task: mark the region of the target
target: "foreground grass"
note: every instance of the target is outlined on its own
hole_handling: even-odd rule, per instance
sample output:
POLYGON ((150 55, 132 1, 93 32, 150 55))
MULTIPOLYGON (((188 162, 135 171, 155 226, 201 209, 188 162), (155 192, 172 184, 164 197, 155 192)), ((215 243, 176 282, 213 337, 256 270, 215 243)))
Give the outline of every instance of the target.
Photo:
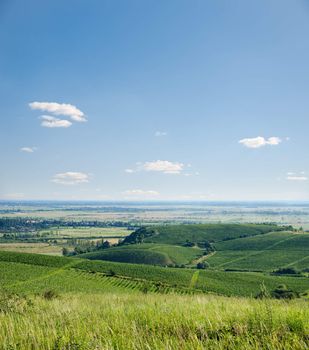
POLYGON ((302 350, 309 347, 309 308, 306 300, 296 300, 288 302, 212 296, 192 296, 137 294, 121 294, 107 293, 102 295, 94 294, 66 294, 51 300, 36 296, 27 301, 18 298, 12 303, 2 297, 0 305, 0 349, 49 350, 63 349, 86 350, 101 349, 107 350, 114 349, 125 350, 160 349, 164 350, 185 349, 267 349, 302 350))

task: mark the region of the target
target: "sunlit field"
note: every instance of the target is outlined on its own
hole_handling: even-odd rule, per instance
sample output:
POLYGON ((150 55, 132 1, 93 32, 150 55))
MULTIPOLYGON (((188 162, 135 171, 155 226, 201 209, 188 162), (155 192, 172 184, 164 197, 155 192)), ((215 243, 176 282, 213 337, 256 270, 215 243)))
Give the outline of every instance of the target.
POLYGON ((0 349, 43 350, 67 349, 90 350, 96 349, 107 350, 113 349, 126 350, 159 349, 164 350, 187 349, 236 349, 304 350, 309 347, 309 314, 308 302, 300 300, 290 302, 270 301, 260 301, 249 299, 212 296, 184 296, 170 295, 120 294, 116 293, 96 294, 69 294, 57 296, 34 296, 29 298, 17 297, 0 297, 0 349))

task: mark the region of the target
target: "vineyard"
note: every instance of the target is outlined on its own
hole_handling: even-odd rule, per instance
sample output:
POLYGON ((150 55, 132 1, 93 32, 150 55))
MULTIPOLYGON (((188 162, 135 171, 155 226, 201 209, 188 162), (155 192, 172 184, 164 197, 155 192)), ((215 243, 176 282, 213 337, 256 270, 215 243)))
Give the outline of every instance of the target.
POLYGON ((306 271, 309 267, 309 256, 308 252, 309 240, 309 233, 301 233, 297 234, 290 232, 274 232, 263 235, 243 238, 222 242, 215 243, 216 253, 207 260, 212 269, 230 269, 250 271, 259 271, 270 272, 283 267, 293 267, 297 269, 306 271))
POLYGON ((262 283, 270 290, 281 284, 285 284, 290 288, 304 294, 309 289, 308 278, 304 277, 276 276, 251 272, 230 272, 206 270, 202 271, 186 268, 181 269, 137 264, 127 264, 105 261, 93 261, 85 259, 67 258, 56 257, 33 254, 2 252, 0 256, 1 271, 0 282, 3 289, 25 293, 39 293, 51 288, 59 292, 104 292, 114 288, 122 290, 163 293, 178 293, 182 294, 193 293, 214 293, 231 296, 253 296, 257 294, 262 283))

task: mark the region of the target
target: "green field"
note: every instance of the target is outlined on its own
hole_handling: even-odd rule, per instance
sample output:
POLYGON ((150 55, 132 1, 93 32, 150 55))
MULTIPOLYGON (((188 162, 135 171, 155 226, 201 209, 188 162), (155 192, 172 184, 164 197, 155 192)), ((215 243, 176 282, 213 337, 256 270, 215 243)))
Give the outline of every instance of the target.
POLYGON ((106 227, 108 228, 100 227, 61 227, 59 228, 55 227, 47 230, 41 230, 40 233, 43 234, 48 234, 51 236, 56 236, 60 238, 80 238, 103 237, 101 238, 108 237, 124 237, 132 233, 125 228, 117 227, 106 227))

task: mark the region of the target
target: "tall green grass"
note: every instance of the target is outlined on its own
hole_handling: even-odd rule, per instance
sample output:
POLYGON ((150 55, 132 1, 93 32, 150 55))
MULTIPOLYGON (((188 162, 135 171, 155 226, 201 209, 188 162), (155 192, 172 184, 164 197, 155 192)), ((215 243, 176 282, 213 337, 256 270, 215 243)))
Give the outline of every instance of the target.
POLYGON ((37 296, 27 300, 17 297, 12 297, 15 302, 14 306, 6 307, 10 301, 10 297, 0 297, 0 350, 110 350, 114 349, 121 350, 170 350, 235 349, 303 350, 309 347, 309 305, 303 300, 287 302, 269 301, 211 296, 188 296, 140 294, 129 295, 105 293, 105 295, 91 294, 75 294, 63 296, 50 300, 37 296))

